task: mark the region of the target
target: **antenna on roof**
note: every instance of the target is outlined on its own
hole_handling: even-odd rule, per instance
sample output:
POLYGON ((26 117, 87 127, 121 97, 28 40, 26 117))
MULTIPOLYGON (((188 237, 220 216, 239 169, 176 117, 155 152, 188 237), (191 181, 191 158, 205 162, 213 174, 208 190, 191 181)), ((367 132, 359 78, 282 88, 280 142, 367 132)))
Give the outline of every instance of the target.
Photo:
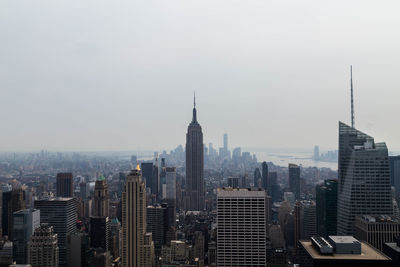
POLYGON ((354 127, 354 107, 353 92, 353 88, 352 71, 352 64, 350 67, 351 89, 351 125, 353 129, 354 127))

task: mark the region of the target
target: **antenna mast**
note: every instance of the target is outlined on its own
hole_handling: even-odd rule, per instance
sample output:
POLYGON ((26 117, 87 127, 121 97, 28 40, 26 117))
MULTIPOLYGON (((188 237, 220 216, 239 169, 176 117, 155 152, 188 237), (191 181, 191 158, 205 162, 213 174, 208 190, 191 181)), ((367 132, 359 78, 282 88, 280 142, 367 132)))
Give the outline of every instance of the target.
POLYGON ((351 83, 351 125, 353 129, 354 127, 354 107, 353 92, 353 88, 352 71, 352 66, 350 66, 351 83))

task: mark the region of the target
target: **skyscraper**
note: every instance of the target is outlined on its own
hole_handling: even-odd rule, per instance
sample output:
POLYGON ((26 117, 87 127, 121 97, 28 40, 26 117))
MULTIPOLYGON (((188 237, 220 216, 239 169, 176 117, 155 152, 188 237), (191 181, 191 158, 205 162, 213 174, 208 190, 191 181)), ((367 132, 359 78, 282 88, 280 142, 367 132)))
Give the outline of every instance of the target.
MULTIPOLYGON (((147 251, 153 242, 151 236, 146 236, 146 194, 145 185, 142 180, 141 170, 137 165, 136 170, 132 170, 130 174, 126 177, 126 181, 123 194, 122 192, 122 266, 127 267, 151 267, 148 264, 148 259, 146 257, 147 251), (147 241, 146 249, 145 246, 145 241, 147 241)), ((153 245, 152 244, 154 250, 154 243, 153 245)))
POLYGON ((68 234, 75 232, 76 228, 77 214, 77 204, 76 199, 72 198, 62 198, 61 197, 34 201, 35 209, 40 209, 40 217, 41 223, 46 223, 53 227, 54 231, 57 235, 58 239, 59 257, 59 267, 66 267, 66 238, 68 234))
POLYGON ((100 216, 93 216, 91 217, 90 218, 90 244, 92 248, 101 248, 105 251, 109 250, 109 243, 110 223, 111 223, 109 218, 108 217, 100 216))
POLYGON ((400 156, 389 156, 390 167, 391 185, 395 187, 395 196, 397 201, 399 201, 400 199, 400 156))
POLYGON ((226 133, 225 132, 223 138, 224 145, 224 149, 227 153, 228 149, 228 134, 226 133))
POLYGON ((57 243, 58 242, 57 235, 53 231, 53 227, 43 223, 40 227, 35 230, 33 235, 29 243, 28 247, 29 263, 34 267, 59 267, 59 249, 57 243))
POLYGON ((264 161, 262 164, 262 188, 266 191, 268 191, 268 166, 266 162, 264 161))
POLYGON ((266 203, 266 192, 263 190, 239 189, 228 188, 222 189, 218 188, 217 193, 217 266, 223 267, 226 266, 232 267, 237 266, 266 266, 266 228, 267 224, 266 203))
POLYGON ((56 196, 59 197, 73 197, 73 178, 72 173, 58 173, 56 179, 56 196))
POLYGON ((316 199, 317 221, 317 234, 325 238, 331 235, 336 235, 337 231, 337 190, 338 182, 334 178, 329 180, 325 180, 323 184, 316 186, 316 199))
POLYGON ((13 230, 13 260, 18 264, 24 264, 28 263, 28 242, 30 239, 36 228, 40 227, 40 211, 32 209, 26 209, 15 212, 14 211, 13 230))
POLYGON ((373 137, 367 135, 339 121, 339 150, 338 173, 338 208, 337 235, 354 235, 354 228, 355 216, 368 214, 379 215, 389 215, 393 214, 390 180, 388 150, 385 143, 375 143, 373 137))
POLYGON ((289 164, 288 169, 289 167, 289 185, 290 191, 294 193, 295 195, 296 200, 300 199, 300 168, 298 165, 294 164, 289 164))
POLYGON ((25 206, 25 201, 23 195, 23 190, 20 188, 13 188, 11 191, 3 192, 2 207, 2 232, 3 236, 7 235, 10 240, 12 240, 13 230, 13 213, 20 210, 25 209, 26 205, 25 206))
POLYGON ((108 217, 109 215, 109 196, 108 185, 106 180, 104 176, 101 175, 97 180, 95 183, 94 196, 94 211, 93 215, 96 216, 101 216, 108 217))
POLYGON ((189 124, 186 136, 186 206, 186 210, 203 210, 205 205, 204 173, 204 154, 203 143, 203 135, 201 127, 197 120, 195 101, 194 102, 193 115, 191 123, 189 124))
POLYGON ((254 187, 257 187, 257 189, 260 185, 261 173, 259 168, 256 168, 254 172, 254 187))

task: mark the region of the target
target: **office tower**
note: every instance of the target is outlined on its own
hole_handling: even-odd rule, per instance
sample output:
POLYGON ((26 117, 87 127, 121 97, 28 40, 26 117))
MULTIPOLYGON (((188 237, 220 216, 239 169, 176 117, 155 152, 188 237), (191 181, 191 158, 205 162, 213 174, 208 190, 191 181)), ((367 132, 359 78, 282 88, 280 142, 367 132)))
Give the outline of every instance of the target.
POLYGON ((203 140, 203 136, 201 127, 197 120, 196 107, 194 101, 193 116, 191 123, 189 124, 186 136, 186 206, 186 210, 197 211, 202 211, 205 205, 204 174, 203 140))
POLYGON ((59 256, 59 267, 66 267, 66 239, 67 235, 76 231, 77 211, 76 199, 72 198, 62 198, 58 197, 42 200, 37 200, 34 204, 36 209, 40 209, 40 217, 41 223, 46 223, 53 227, 54 233, 56 233, 58 238, 59 256))
POLYGON ((3 191, 2 208, 2 232, 3 236, 7 235, 10 241, 13 239, 13 213, 26 208, 25 201, 23 195, 23 190, 20 188, 15 188, 10 191, 4 192, 3 191))
POLYGON ((4 240, 0 240, 0 266, 8 266, 12 264, 13 262, 13 245, 11 241, 2 239, 4 240))
POLYGON ((89 184, 85 183, 87 182, 83 182, 79 184, 80 192, 80 198, 85 201, 86 200, 87 200, 90 194, 89 188, 89 184))
POLYGON ((254 172, 254 187, 259 188, 260 186, 261 173, 259 168, 256 168, 254 172))
POLYGON ((105 251, 109 250, 109 241, 110 225, 110 221, 109 217, 99 216, 94 216, 90 217, 90 244, 92 248, 101 248, 105 251))
POLYGON ((158 195, 159 199, 163 199, 166 198, 166 188, 167 184, 166 180, 166 171, 165 158, 162 158, 161 160, 160 177, 159 197, 158 195))
POLYGON ((262 190, 238 189, 226 188, 224 189, 218 188, 217 193, 217 266, 221 267, 228 266, 265 266, 266 264, 266 209, 266 192, 262 190))
POLYGON ((130 174, 127 176, 124 190, 122 196, 122 265, 125 267, 148 267, 151 265, 147 265, 145 254, 151 247, 152 242, 151 237, 146 236, 146 194, 145 185, 142 180, 141 170, 137 165, 136 170, 132 170, 130 174))
POLYGON ((262 188, 266 191, 268 191, 268 166, 266 162, 264 161, 262 164, 262 180, 261 185, 262 183, 262 188))
POLYGON ((176 168, 174 167, 166 167, 166 195, 164 199, 171 199, 176 200, 176 168))
POLYGON ((338 181, 334 179, 325 180, 323 184, 316 186, 316 196, 317 224, 317 234, 322 237, 326 238, 331 235, 336 235, 337 229, 337 191, 338 181))
POLYGON ((390 168, 391 185, 395 187, 395 197, 398 202, 400 199, 400 156, 389 156, 390 168))
POLYGON ((109 215, 109 193, 107 181, 106 181, 105 177, 101 175, 97 180, 95 183, 94 196, 94 211, 93 215, 96 216, 108 217, 109 215))
POLYGON ((391 262, 390 258, 363 241, 359 241, 351 236, 330 236, 329 241, 321 237, 314 237, 311 241, 305 240, 300 241, 300 255, 297 262, 301 267, 324 267, 329 266, 352 267, 374 267, 378 266, 383 267, 387 267, 391 266, 391 262))
POLYGON ((40 227, 35 230, 33 235, 31 239, 28 244, 28 253, 29 263, 34 267, 59 267, 59 251, 57 234, 54 233, 52 226, 43 223, 40 227))
POLYGON ((316 228, 316 203, 313 201, 302 201, 303 214, 302 223, 302 239, 304 239, 308 240, 313 236, 317 235, 316 228))
POLYGON ((280 199, 280 187, 277 181, 277 172, 269 172, 268 176, 269 178, 270 186, 267 193, 271 196, 272 202, 278 202, 280 199))
POLYGON ((294 164, 289 164, 288 169, 289 167, 289 185, 290 191, 294 193, 297 200, 300 199, 300 168, 298 165, 294 164))
POLYGON ((24 264, 28 263, 28 249, 27 244, 30 239, 36 228, 40 227, 40 211, 33 209, 25 209, 15 212, 14 211, 13 226, 13 257, 14 261, 18 264, 24 264))
POLYGON ((56 196, 59 197, 73 197, 73 178, 72 173, 58 173, 56 179, 56 196))
POLYGON ((229 177, 227 180, 228 186, 234 188, 239 188, 239 177, 229 177))
POLYGON ((113 218, 111 221, 110 228, 109 246, 110 248, 109 249, 114 259, 116 259, 120 257, 120 248, 121 250, 120 243, 122 242, 121 229, 121 224, 117 218, 113 218))
POLYGON ((338 212, 337 231, 338 235, 354 235, 354 223, 356 215, 374 214, 375 215, 392 215, 393 211, 390 181, 390 176, 388 154, 388 150, 385 143, 375 143, 373 138, 339 121, 339 150, 338 173, 338 212))
POLYGON ((360 240, 366 241, 367 242, 376 248, 381 251, 383 250, 383 244, 389 242, 393 242, 397 236, 400 236, 400 219, 395 217, 382 215, 372 216, 374 215, 364 215, 360 216, 356 216, 355 227, 355 237, 360 240))
POLYGON ((300 201, 297 201, 294 207, 294 246, 296 249, 299 245, 299 240, 301 239, 302 221, 303 216, 302 211, 302 205, 300 201))
POLYGON ((91 253, 90 244, 90 239, 88 234, 86 233, 75 232, 67 235, 67 241, 66 245, 67 249, 67 267, 82 267, 91 266, 92 261, 93 261, 91 253))
POLYGON ((143 178, 145 181, 145 185, 151 189, 151 192, 152 194, 157 196, 159 194, 158 185, 158 179, 157 181, 158 174, 155 173, 155 167, 152 162, 143 162, 142 164, 141 162, 141 167, 143 178))
POLYGON ((165 206, 147 206, 147 231, 152 233, 152 237, 154 242, 155 251, 155 255, 158 257, 161 253, 161 248, 166 242, 166 236, 168 229, 168 212, 166 204, 165 206))
POLYGON ((319 151, 319 146, 317 145, 315 145, 314 148, 313 160, 315 161, 319 161, 320 156, 319 151))

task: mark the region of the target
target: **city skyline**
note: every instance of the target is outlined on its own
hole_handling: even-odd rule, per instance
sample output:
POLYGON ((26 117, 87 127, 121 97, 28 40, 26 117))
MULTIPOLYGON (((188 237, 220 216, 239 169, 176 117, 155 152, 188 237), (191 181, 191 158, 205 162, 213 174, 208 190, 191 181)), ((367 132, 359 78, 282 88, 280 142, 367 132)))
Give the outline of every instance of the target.
POLYGON ((396 48, 400 42, 400 37, 393 34, 400 20, 394 10, 398 10, 399 3, 380 5, 362 2, 335 4, 285 2, 277 3, 250 1, 233 3, 225 1, 213 2, 149 1, 138 3, 121 2, 112 4, 102 1, 96 1, 96 12, 90 12, 93 7, 91 3, 80 3, 78 10, 68 2, 61 1, 57 6, 43 0, 32 3, 25 1, 24 6, 32 12, 24 13, 16 1, 2 1, 0 10, 4 22, 0 26, 0 33, 5 37, 2 43, 0 69, 3 74, 1 81, 0 118, 2 125, 1 151, 26 151, 45 149, 52 151, 94 151, 160 149, 169 149, 183 142, 191 96, 196 89, 205 134, 204 141, 222 145, 220 136, 226 131, 230 134, 230 147, 306 148, 315 145, 331 150, 336 148, 337 121, 350 122, 350 87, 349 66, 353 64, 354 95, 357 127, 375 136, 377 140, 386 140, 390 150, 400 150, 399 136, 400 127, 391 121, 391 115, 400 112, 396 101, 400 95, 395 63, 400 57, 396 48), (163 133, 164 138, 152 138, 159 133, 163 133), (65 23, 70 21, 70 15, 74 16, 74 23, 65 23), (297 131, 287 130, 288 125, 297 131), (378 91, 380 101, 376 101, 378 91))

